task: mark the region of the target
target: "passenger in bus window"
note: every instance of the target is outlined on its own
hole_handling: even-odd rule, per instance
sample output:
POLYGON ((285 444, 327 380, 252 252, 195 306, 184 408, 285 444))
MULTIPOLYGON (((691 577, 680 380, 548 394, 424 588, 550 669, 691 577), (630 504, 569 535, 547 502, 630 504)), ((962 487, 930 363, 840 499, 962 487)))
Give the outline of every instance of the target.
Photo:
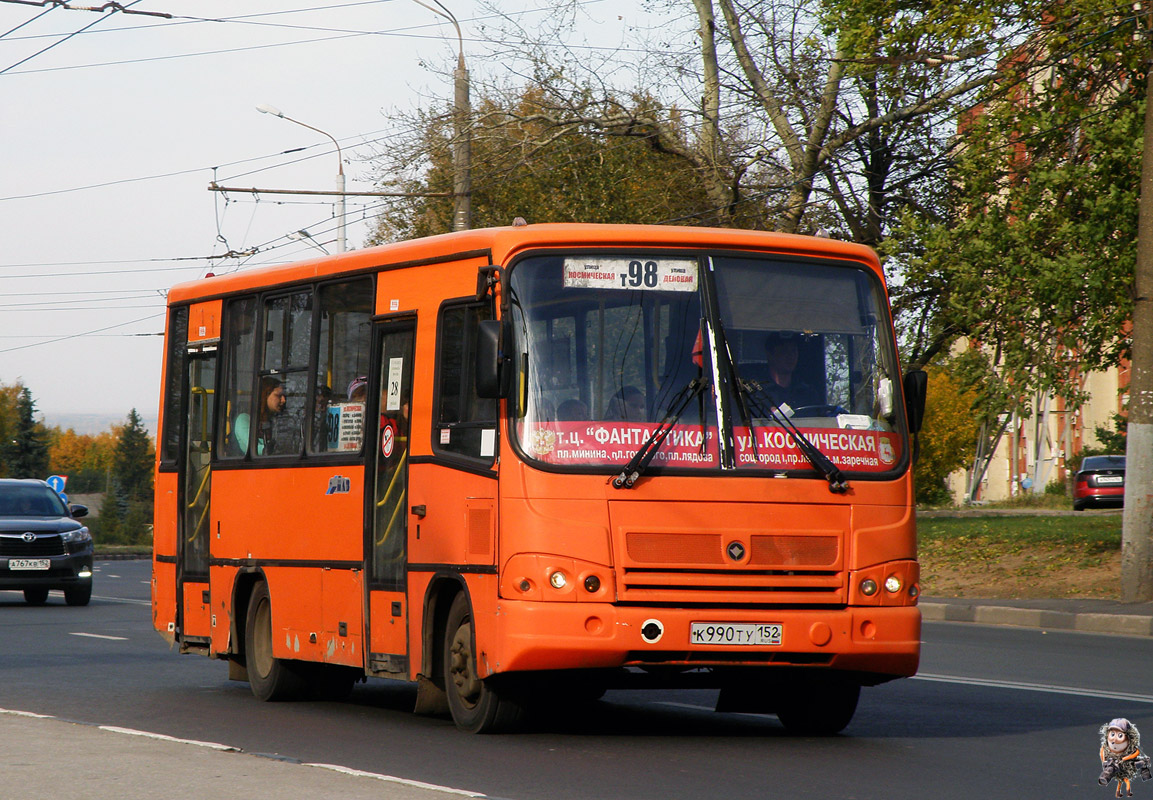
MULTIPOLYGON (((258 405, 258 423, 256 447, 256 455, 264 455, 275 451, 272 439, 272 421, 278 415, 283 413, 287 403, 284 387, 280 380, 267 376, 261 379, 260 398, 258 405)), ((237 445, 242 455, 246 455, 249 443, 250 415, 245 412, 238 415, 233 429, 237 445)))
POLYGON ((606 420, 645 421, 647 418, 647 413, 644 395, 637 387, 629 385, 624 387, 610 399, 606 420))
POLYGON ((556 412, 556 419, 559 421, 586 421, 590 419, 589 409, 585 403, 577 398, 570 398, 560 403, 556 412))
POLYGON ((768 365, 768 379, 761 385, 775 404, 786 404, 794 410, 806 406, 818 404, 820 400, 815 389, 795 375, 799 359, 799 346, 800 334, 792 331, 770 332, 765 341, 765 349, 768 365))

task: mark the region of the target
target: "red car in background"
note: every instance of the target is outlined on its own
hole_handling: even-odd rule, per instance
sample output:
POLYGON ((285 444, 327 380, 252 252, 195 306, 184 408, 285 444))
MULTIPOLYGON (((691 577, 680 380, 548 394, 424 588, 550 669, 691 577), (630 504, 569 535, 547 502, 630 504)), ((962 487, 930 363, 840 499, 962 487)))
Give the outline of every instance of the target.
POLYGON ((1089 507, 1123 507, 1126 461, 1125 455, 1086 456, 1074 480, 1073 508, 1079 511, 1089 507))

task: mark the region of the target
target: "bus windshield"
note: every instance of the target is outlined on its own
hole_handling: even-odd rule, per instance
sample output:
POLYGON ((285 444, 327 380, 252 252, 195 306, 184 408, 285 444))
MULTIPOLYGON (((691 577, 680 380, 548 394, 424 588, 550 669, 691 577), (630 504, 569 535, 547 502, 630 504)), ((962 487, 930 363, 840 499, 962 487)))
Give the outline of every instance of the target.
POLYGON ((512 266, 508 278, 515 364, 514 436, 521 452, 531 461, 553 468, 585 470, 620 467, 629 462, 663 422, 668 429, 649 469, 758 470, 800 475, 815 474, 814 465, 787 427, 800 434, 848 476, 887 473, 904 467, 907 441, 897 383, 897 360, 882 286, 864 269, 850 262, 799 260, 781 256, 634 252, 619 254, 572 253, 528 256, 512 266))

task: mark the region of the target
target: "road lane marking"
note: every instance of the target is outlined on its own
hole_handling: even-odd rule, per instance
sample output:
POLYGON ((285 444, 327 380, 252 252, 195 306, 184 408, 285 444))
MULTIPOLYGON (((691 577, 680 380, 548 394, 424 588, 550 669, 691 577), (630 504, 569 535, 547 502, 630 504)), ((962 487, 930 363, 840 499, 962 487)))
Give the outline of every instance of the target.
POLYGON ((417 788, 468 797, 483 798, 488 796, 480 793, 464 790, 376 773, 364 771, 332 764, 302 762, 304 766, 320 768, 355 777, 365 778, 417 788))
POLYGON ((1083 688, 1024 682, 962 677, 927 673, 918 673, 913 679, 934 682, 979 686, 989 688, 1002 688, 1103 699, 1128 701, 1153 704, 1153 696, 1126 692, 1113 692, 1083 688))
POLYGON ((147 606, 151 606, 151 600, 143 600, 105 596, 98 596, 94 595, 92 599, 98 599, 104 601, 127 604, 131 604, 147 606))
POLYGON ((178 738, 161 734, 114 726, 99 725, 98 729, 106 731, 167 742, 190 745, 225 752, 241 752, 241 748, 218 743, 178 738))
POLYGON ((80 632, 71 632, 70 635, 81 637, 118 641, 128 641, 127 637, 123 637, 97 634, 80 632))

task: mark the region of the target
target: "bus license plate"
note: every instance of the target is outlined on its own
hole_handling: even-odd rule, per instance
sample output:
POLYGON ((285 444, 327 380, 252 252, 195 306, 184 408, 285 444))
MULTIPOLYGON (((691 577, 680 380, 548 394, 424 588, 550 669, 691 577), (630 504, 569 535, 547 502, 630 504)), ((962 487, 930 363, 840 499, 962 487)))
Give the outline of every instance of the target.
POLYGON ((50 559, 10 559, 8 565, 10 570, 50 570, 50 559))
POLYGON ((731 623, 691 622, 690 638, 691 644, 740 646, 780 646, 782 641, 783 625, 776 623, 731 623))

